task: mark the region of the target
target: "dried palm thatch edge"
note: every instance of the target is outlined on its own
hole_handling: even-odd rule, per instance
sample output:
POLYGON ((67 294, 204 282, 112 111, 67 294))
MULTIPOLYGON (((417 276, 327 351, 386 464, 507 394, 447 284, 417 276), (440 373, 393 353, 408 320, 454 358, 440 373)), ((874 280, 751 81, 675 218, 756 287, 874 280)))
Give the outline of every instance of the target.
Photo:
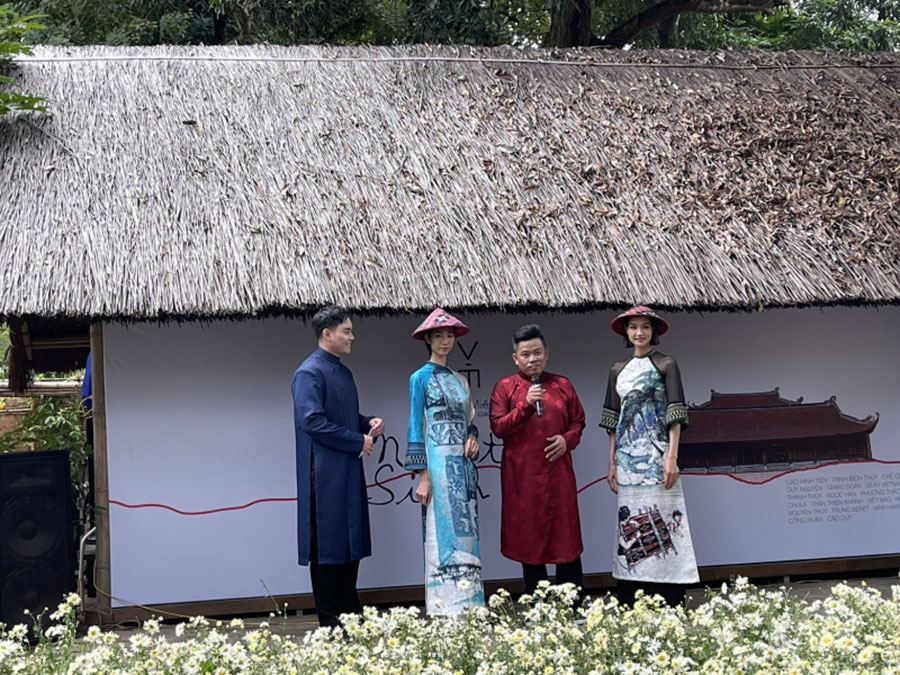
MULTIPOLYGON (((272 307, 253 313, 188 314, 180 315, 166 313, 150 316, 109 315, 87 316, 70 314, 13 316, 0 314, 0 323, 38 318, 45 322, 78 320, 126 325, 134 324, 159 325, 190 323, 210 324, 220 321, 249 321, 275 318, 307 320, 325 305, 312 305, 302 308, 272 307)), ((860 300, 796 304, 769 304, 757 306, 731 306, 707 304, 683 305, 653 304, 654 309, 671 313, 714 313, 749 314, 772 310, 846 308, 856 308, 875 309, 900 306, 900 299, 878 302, 860 300)), ((444 306, 449 311, 474 316, 547 314, 551 316, 591 314, 609 311, 620 311, 644 302, 637 297, 633 303, 595 303, 561 306, 534 304, 484 306, 444 306)), ((397 318, 418 316, 431 311, 434 307, 430 305, 425 307, 399 309, 395 307, 359 307, 347 306, 356 317, 397 318)))

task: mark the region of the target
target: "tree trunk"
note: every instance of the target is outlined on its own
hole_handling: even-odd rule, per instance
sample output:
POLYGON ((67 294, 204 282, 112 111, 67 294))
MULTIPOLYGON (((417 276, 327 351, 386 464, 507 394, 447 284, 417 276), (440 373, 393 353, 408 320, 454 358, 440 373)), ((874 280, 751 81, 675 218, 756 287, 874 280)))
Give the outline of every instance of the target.
POLYGON ((214 43, 220 45, 225 43, 226 37, 227 18, 224 13, 220 14, 215 12, 213 19, 214 33, 214 43))
POLYGON ((679 14, 661 22, 659 26, 659 48, 678 48, 678 32, 679 14))
POLYGON ((594 44, 620 48, 630 43, 641 33, 685 12, 710 13, 726 13, 759 12, 770 13, 776 8, 787 4, 789 0, 664 0, 633 16, 612 30, 603 38, 594 44))
POLYGON ((245 2, 240 4, 237 9, 240 32, 238 42, 241 44, 248 44, 252 42, 251 5, 250 3, 245 2))
POLYGON ((548 46, 563 48, 582 46, 587 46, 591 44, 591 25, 593 5, 593 0, 553 0, 551 4, 551 23, 548 46))

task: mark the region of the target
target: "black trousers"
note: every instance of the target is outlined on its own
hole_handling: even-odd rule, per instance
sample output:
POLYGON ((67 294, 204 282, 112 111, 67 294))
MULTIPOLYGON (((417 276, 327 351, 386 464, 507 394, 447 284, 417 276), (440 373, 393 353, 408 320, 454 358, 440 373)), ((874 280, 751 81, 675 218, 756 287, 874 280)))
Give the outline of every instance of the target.
MULTIPOLYGON (((579 587, 583 587, 583 572, 581 559, 579 555, 574 561, 556 564, 556 584, 571 583, 579 587)), ((549 580, 547 569, 546 565, 535 565, 522 563, 523 573, 526 589, 526 593, 531 594, 536 590, 538 583, 542 580, 549 580)))
POLYGON ((617 579, 617 597, 619 602, 629 607, 634 604, 636 592, 641 588, 646 595, 660 595, 669 606, 676 607, 684 604, 686 585, 678 584, 630 581, 617 579))
POLYGON ((359 560, 340 564, 319 564, 318 559, 317 528, 315 506, 315 495, 313 491, 310 518, 310 574, 313 594, 320 626, 336 627, 341 626, 339 615, 347 613, 362 613, 362 608, 357 591, 357 582, 359 566, 359 560))
POLYGON ((356 589, 359 561, 353 561, 341 564, 321 564, 310 560, 310 573, 316 609, 320 626, 336 627, 341 625, 339 618, 340 614, 353 613, 359 613, 363 610, 356 589))

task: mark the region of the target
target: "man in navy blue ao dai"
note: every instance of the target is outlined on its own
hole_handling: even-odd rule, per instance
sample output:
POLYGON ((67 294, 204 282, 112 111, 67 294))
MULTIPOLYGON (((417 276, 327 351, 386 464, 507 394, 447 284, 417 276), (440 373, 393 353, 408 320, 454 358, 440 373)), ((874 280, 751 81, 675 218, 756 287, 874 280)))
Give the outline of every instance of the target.
POLYGON ((351 372, 340 360, 341 355, 349 354, 354 337, 349 312, 341 308, 330 307, 317 312, 312 321, 319 343, 318 349, 309 356, 295 373, 292 385, 295 423, 298 497, 298 552, 300 565, 309 565, 313 593, 321 626, 338 626, 340 614, 361 612, 361 607, 356 589, 359 561, 372 554, 367 493, 361 456, 372 453, 374 439, 383 433, 384 424, 381 419, 360 415, 357 390, 351 372))

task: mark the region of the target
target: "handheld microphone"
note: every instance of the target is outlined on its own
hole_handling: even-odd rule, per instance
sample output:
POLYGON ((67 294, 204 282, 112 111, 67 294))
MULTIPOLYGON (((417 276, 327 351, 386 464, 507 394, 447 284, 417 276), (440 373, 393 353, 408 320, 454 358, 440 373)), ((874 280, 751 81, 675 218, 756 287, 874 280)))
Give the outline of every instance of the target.
MULTIPOLYGON (((538 417, 542 416, 543 408, 542 401, 539 400, 534 403, 538 417)), ((532 386, 540 386, 541 384, 539 376, 535 375, 531 379, 532 386)))

